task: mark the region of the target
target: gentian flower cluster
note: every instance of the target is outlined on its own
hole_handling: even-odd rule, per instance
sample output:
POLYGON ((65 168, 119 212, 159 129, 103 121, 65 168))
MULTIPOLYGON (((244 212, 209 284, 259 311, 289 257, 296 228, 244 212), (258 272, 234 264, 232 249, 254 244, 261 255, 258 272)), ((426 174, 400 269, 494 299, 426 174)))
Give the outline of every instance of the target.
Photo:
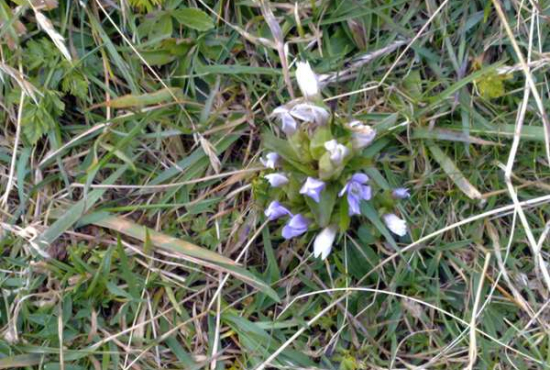
POLYGON ((268 199, 264 213, 268 220, 281 224, 281 236, 286 240, 315 233, 314 256, 324 259, 329 255, 338 234, 344 232, 350 227, 351 217, 362 215, 362 205, 370 201, 378 211, 380 218, 391 232, 399 236, 405 236, 407 232, 406 222, 392 211, 396 201, 410 197, 408 189, 401 188, 381 190, 364 171, 373 167, 372 161, 362 155, 363 149, 372 144, 376 137, 376 129, 358 120, 343 122, 330 112, 321 99, 319 80, 307 62, 297 62, 296 78, 303 96, 275 109, 271 116, 279 122, 285 138, 281 139, 270 133, 264 134, 263 143, 269 152, 259 161, 266 168, 262 176, 267 188, 266 192, 268 199))

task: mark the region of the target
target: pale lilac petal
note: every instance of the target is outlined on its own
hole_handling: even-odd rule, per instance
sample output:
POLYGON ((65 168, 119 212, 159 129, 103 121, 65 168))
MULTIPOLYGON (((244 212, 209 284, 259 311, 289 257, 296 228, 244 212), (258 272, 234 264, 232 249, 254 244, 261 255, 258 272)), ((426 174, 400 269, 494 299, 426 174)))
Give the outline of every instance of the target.
POLYGON ((372 143, 376 136, 376 130, 369 126, 364 124, 359 121, 353 121, 348 124, 348 126, 352 132, 352 144, 353 148, 358 150, 366 147, 372 143))
POLYGON ((355 215, 359 215, 361 214, 360 207, 360 199, 352 194, 348 193, 347 202, 348 200, 349 209, 348 213, 350 216, 355 215))
POLYGON ((282 129, 285 134, 290 135, 294 134, 296 132, 297 128, 297 122, 290 114, 286 113, 285 114, 281 116, 282 129))
POLYGON ((361 184, 365 184, 369 181, 369 177, 365 174, 361 173, 356 173, 351 177, 351 181, 360 183, 361 184))
POLYGON ((308 122, 312 122, 320 125, 324 125, 328 120, 330 115, 328 111, 322 107, 309 103, 301 103, 294 106, 290 111, 290 115, 297 119, 308 122))
POLYGON ((285 216, 292 216, 292 213, 286 208, 276 201, 272 201, 264 213, 268 220, 272 221, 285 216))
POLYGON ((264 167, 271 169, 275 169, 279 159, 279 155, 278 154, 274 152, 269 152, 271 153, 266 154, 266 159, 260 158, 260 161, 264 167))
POLYGON ((283 227, 282 232, 282 236, 287 240, 300 235, 306 232, 309 224, 309 221, 305 217, 300 214, 297 214, 291 218, 289 222, 283 227))
POLYGON ((409 189, 405 188, 397 188, 392 191, 392 193, 393 197, 399 199, 405 199, 410 197, 409 189))
POLYGON ((268 181, 272 187, 280 187, 286 185, 289 181, 287 177, 283 174, 279 173, 273 173, 264 176, 268 181))
POLYGON ((361 190, 361 195, 362 199, 367 201, 371 199, 372 195, 372 190, 370 186, 364 185, 366 186, 362 186, 361 190))
POLYGON ((289 111, 285 106, 279 106, 273 110, 272 115, 280 115, 286 113, 290 112, 289 111))
POLYGON ((347 213, 351 216, 361 214, 360 206, 361 200, 370 200, 372 196, 372 191, 371 186, 365 185, 369 179, 367 175, 362 173, 355 173, 351 178, 346 184, 344 188, 340 191, 339 196, 343 196, 343 194, 347 193, 347 199, 349 207, 349 212, 347 213))
POLYGON ((281 122, 282 130, 288 135, 292 135, 297 129, 297 123, 296 121, 289 112, 289 109, 284 106, 281 106, 274 109, 271 116, 276 116, 281 122))
POLYGON ((312 198, 315 202, 320 203, 320 197, 321 191, 325 188, 326 184, 322 181, 311 177, 307 177, 306 181, 300 190, 300 194, 303 194, 312 198))
POLYGON ((339 144, 335 139, 325 142, 324 147, 329 152, 330 160, 336 165, 340 165, 345 158, 349 153, 349 149, 345 145, 339 144))

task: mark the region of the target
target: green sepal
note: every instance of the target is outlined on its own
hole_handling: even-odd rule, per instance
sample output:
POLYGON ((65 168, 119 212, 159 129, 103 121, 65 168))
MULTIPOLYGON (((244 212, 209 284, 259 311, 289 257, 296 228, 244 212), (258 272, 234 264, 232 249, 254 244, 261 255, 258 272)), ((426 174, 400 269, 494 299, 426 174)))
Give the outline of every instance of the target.
POLYGON ((322 156, 319 161, 319 178, 324 181, 336 178, 340 176, 346 164, 346 160, 343 161, 339 166, 335 166, 333 162, 330 159, 330 152, 326 152, 322 156))
POLYGON ((276 137, 270 133, 263 133, 262 138, 265 148, 269 150, 277 153, 283 158, 286 163, 296 169, 305 174, 309 176, 315 176, 315 171, 307 166, 307 162, 303 160, 289 143, 289 141, 281 139, 276 137))
POLYGON ((311 156, 309 149, 310 141, 308 135, 303 130, 299 130, 288 138, 288 142, 294 151, 299 160, 302 164, 306 164, 311 163, 313 159, 311 156))
POLYGON ((310 154, 314 160, 318 160, 327 152, 324 146, 325 143, 333 139, 333 137, 328 127, 319 127, 314 133, 310 143, 310 154))

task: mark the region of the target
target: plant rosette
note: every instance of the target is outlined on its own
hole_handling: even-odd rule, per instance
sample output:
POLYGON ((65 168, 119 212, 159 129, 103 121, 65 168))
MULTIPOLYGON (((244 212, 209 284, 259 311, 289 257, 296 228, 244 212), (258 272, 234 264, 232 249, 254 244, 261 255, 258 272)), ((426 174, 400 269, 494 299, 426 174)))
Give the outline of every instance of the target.
POLYGON ((280 235, 286 239, 315 237, 313 244, 315 257, 327 258, 338 235, 346 232, 350 226, 352 217, 361 217, 363 204, 370 202, 390 232, 403 237, 407 232, 407 223, 394 212, 397 201, 408 198, 410 193, 404 188, 398 188, 391 191, 383 190, 365 173, 368 168, 374 168, 375 162, 361 153, 376 140, 376 129, 357 120, 344 121, 333 115, 322 102, 317 77, 307 63, 299 63, 296 73, 298 84, 304 96, 275 109, 271 116, 277 119, 284 134, 284 139, 267 132, 262 135, 263 145, 267 152, 260 160, 265 169, 254 185, 255 197, 263 206, 265 215, 269 221, 280 225, 280 235))

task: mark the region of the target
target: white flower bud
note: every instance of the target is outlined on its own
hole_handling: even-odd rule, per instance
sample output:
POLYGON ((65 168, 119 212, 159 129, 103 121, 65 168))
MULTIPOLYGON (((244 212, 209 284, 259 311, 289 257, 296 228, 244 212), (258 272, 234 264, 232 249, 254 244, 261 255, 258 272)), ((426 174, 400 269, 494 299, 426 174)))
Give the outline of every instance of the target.
POLYGON ((324 146, 326 150, 330 153, 330 160, 337 166, 341 164, 346 156, 349 154, 349 149, 344 145, 340 144, 335 140, 332 140, 325 142, 324 146))
POLYGON ((318 78, 311 68, 308 62, 297 62, 296 77, 299 87, 304 97, 309 98, 318 96, 320 91, 318 78))
POLYGON ((330 253, 336 236, 337 230, 336 226, 332 225, 325 228, 319 233, 315 239, 314 244, 314 255, 317 259, 320 256, 322 260, 326 259, 330 253))
POLYGON ((386 225, 390 231, 399 236, 403 236, 406 235, 407 231, 407 227, 406 222, 394 214, 387 214, 383 216, 383 219, 386 225))

